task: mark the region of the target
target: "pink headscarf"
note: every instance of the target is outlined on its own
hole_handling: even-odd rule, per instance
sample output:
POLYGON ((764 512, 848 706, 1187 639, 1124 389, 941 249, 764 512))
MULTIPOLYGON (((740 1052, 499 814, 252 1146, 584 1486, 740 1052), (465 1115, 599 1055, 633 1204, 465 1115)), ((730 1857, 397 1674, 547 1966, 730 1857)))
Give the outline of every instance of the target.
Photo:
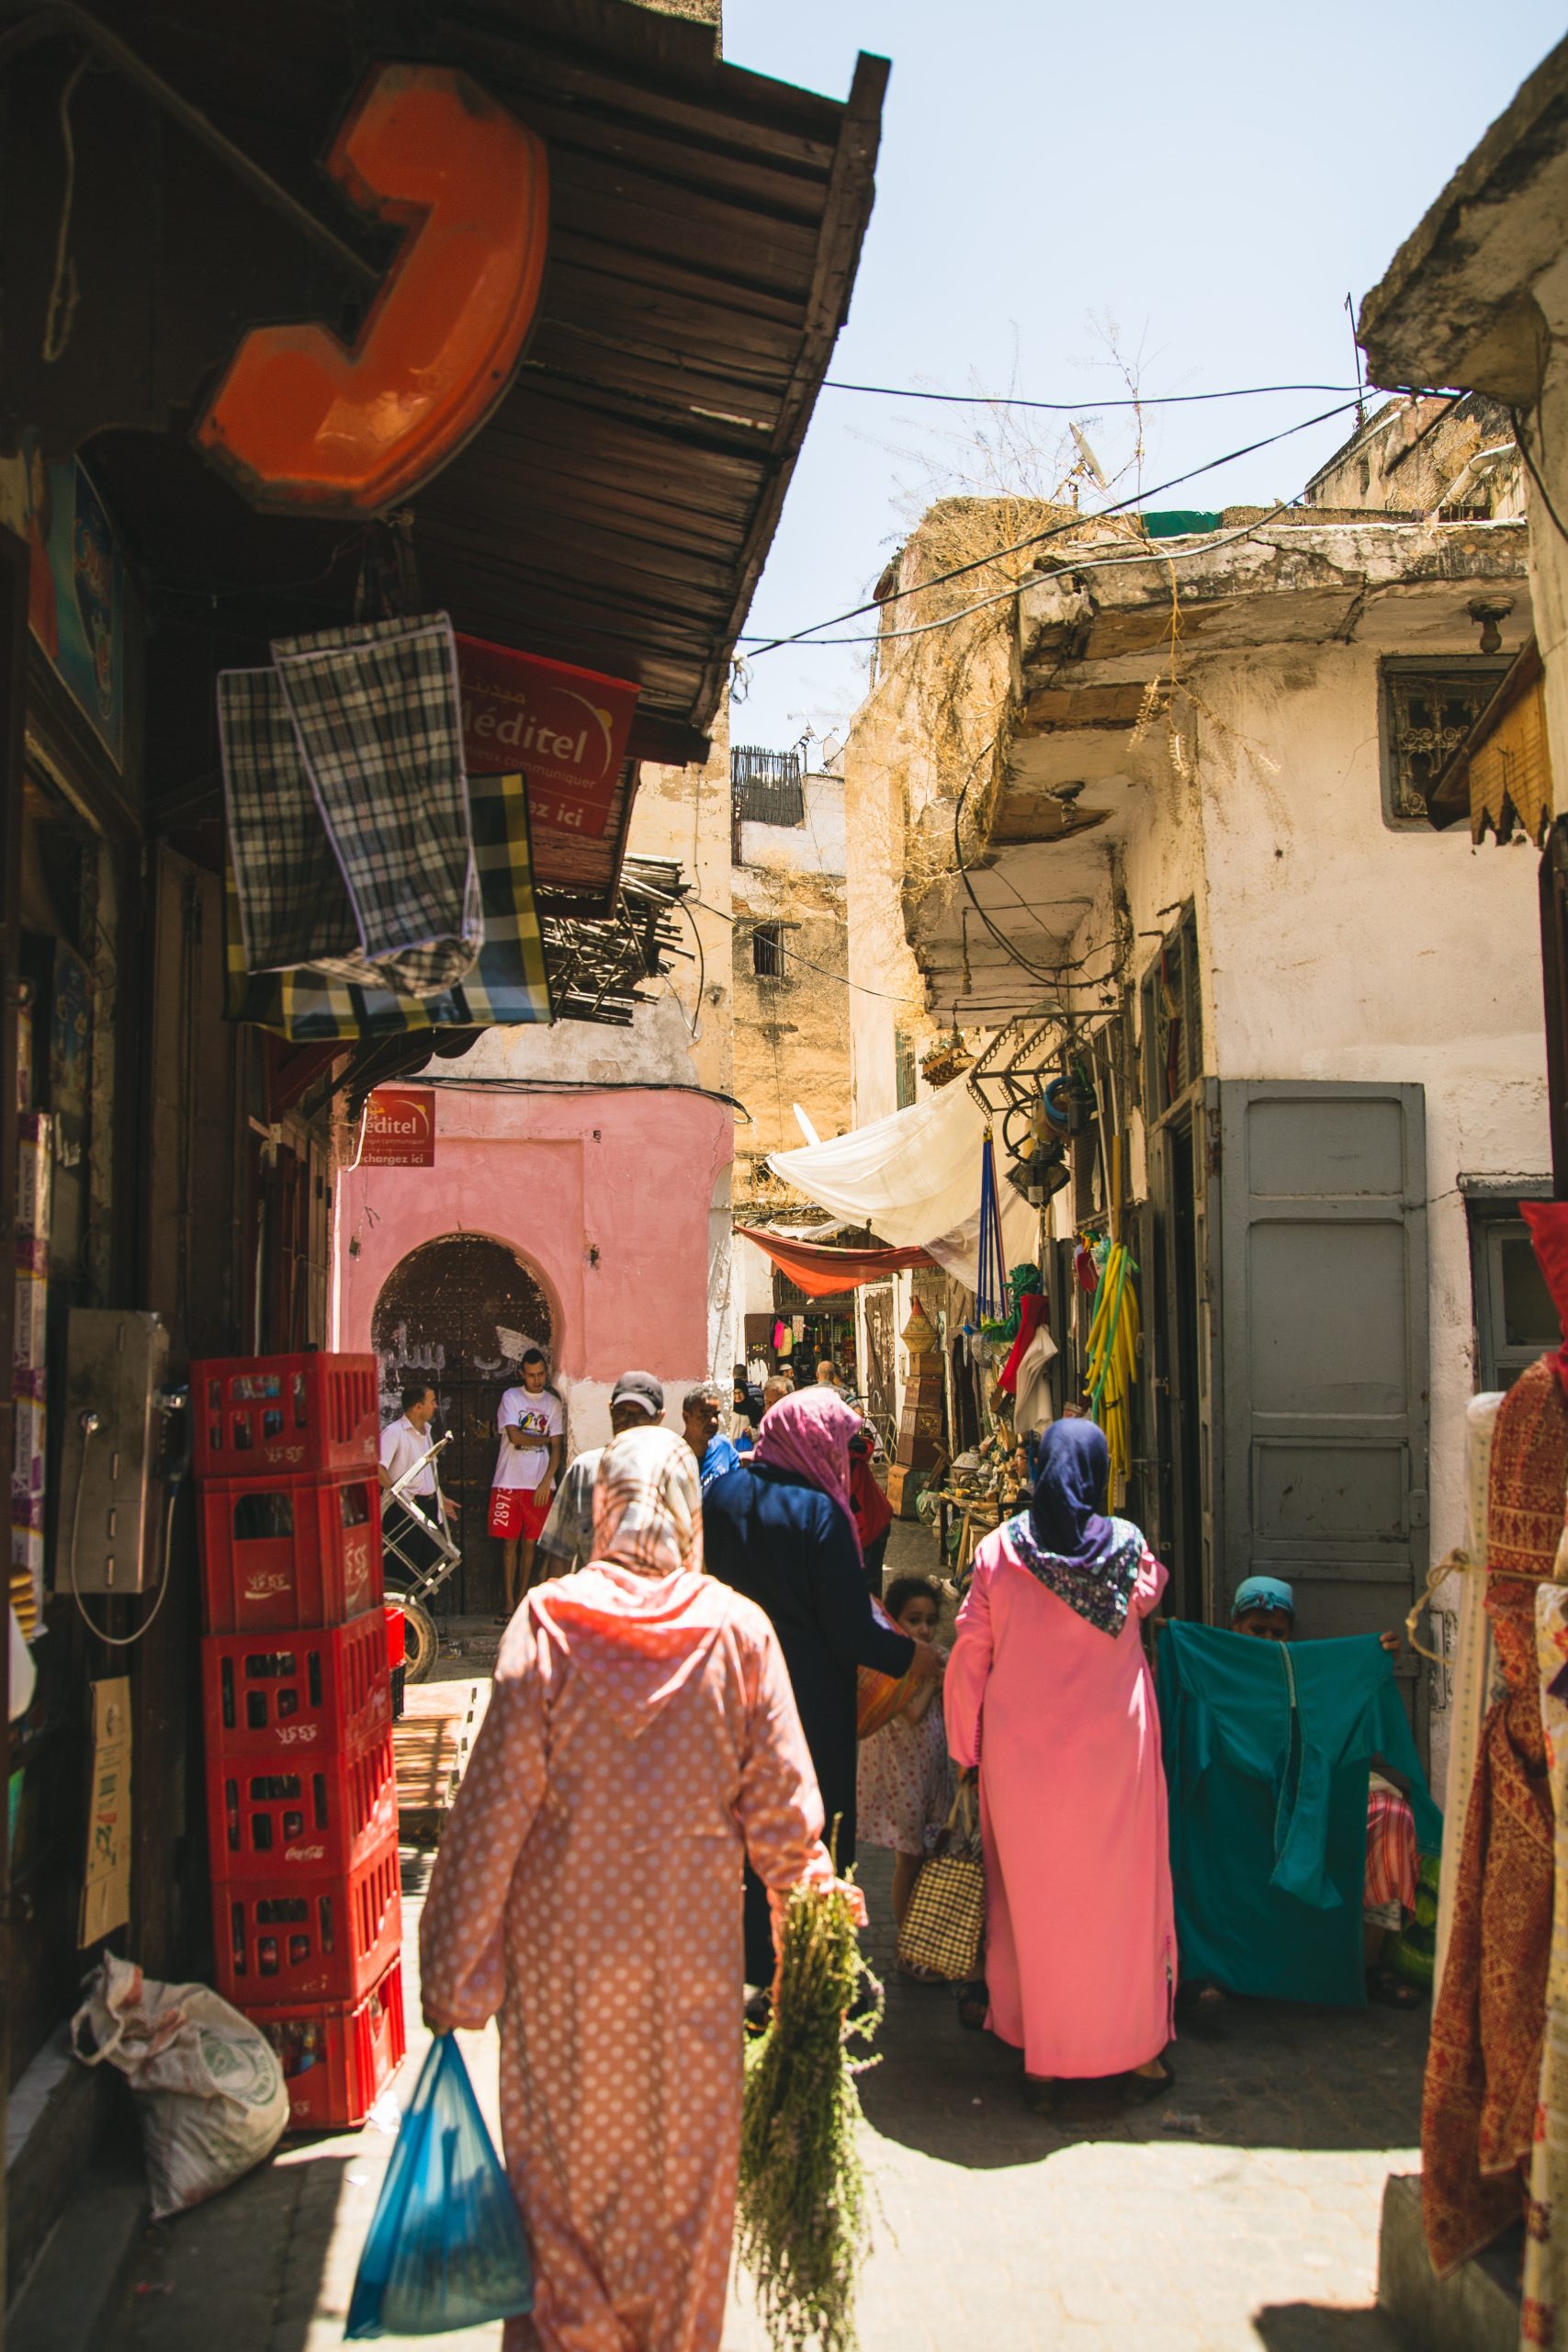
POLYGON ((847 1517, 859 1553, 861 1547, 850 1487, 850 1441, 862 1426, 862 1417, 832 1387, 818 1385, 783 1397, 762 1416, 752 1459, 795 1474, 838 1503, 847 1517))

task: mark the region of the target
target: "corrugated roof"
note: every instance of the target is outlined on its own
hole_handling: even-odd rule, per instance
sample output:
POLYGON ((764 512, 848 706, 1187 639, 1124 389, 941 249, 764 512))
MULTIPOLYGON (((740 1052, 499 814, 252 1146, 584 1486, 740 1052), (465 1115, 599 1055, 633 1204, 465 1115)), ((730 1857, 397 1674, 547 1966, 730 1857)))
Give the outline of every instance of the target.
MULTIPOLYGON (((97 13, 160 74, 295 195, 367 254, 386 250, 349 219, 318 168, 337 119, 372 60, 399 55, 463 67, 545 137, 551 172, 551 251, 542 311, 514 387, 483 430, 412 503, 422 600, 449 609, 461 630, 638 681, 645 713, 689 734, 711 720, 852 288, 871 200, 886 62, 863 55, 846 104, 742 71, 716 58, 711 27, 610 0, 102 0, 97 13)), ((250 515, 174 436, 105 435, 96 447, 116 504, 149 559, 181 577, 298 582, 315 548, 330 561, 312 592, 322 605, 344 600, 352 570, 330 560, 345 526, 250 515)))

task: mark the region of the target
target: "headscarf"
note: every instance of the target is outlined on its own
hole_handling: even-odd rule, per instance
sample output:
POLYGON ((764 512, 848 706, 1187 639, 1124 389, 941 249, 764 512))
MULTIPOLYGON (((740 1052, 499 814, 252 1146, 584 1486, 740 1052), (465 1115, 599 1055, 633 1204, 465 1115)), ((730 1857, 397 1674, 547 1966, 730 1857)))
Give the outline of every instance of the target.
POLYGON ((1051 1423, 1038 1447, 1032 1498, 1028 1510, 1009 1523, 1007 1533, 1018 1561, 1086 1622, 1115 1637, 1125 1623, 1145 1546, 1140 1530, 1103 1513, 1109 1483, 1110 1455, 1104 1433, 1091 1419, 1076 1418, 1051 1423))
POLYGON ((593 1495, 593 1562, 609 1561, 645 1577, 664 1577, 684 1568, 700 1572, 703 1566, 702 1509, 698 1464, 683 1436, 664 1428, 635 1428, 620 1434, 603 1451, 593 1495))
POLYGON ((1261 1575, 1245 1579, 1237 1589, 1232 1603, 1232 1619, 1253 1611, 1280 1611, 1293 1618, 1296 1611, 1292 1586, 1282 1580, 1261 1575))
POLYGON ((850 1483, 850 1442, 861 1427, 861 1417, 836 1389, 822 1384, 781 1398, 763 1416, 753 1453, 753 1461, 795 1475, 835 1501, 845 1513, 859 1552, 860 1547, 850 1483))

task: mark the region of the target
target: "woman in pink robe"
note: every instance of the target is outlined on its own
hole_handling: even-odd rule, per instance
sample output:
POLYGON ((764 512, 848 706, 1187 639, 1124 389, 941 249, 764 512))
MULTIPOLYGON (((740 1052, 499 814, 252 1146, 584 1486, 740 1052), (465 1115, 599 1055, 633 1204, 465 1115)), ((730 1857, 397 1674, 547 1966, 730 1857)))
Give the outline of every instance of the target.
POLYGON ((1136 1528, 1102 1513, 1110 1464, 1103 1433, 1090 1421, 1072 1419, 1047 1430, 1032 1508, 981 1544, 946 1673, 945 1711, 950 1753, 962 1767, 978 1767, 987 1903, 986 1972, 989 2030, 1023 2052, 1025 2101, 1047 2109, 1056 2079, 1126 2075, 1131 2096, 1152 2098, 1175 2079, 1160 2056, 1171 2036, 1175 1946, 1166 1794, 1156 1701, 1139 1631, 1167 1579, 1136 1528))
POLYGON ((594 1494, 594 1559, 585 1570, 531 1590, 503 1637, 490 1708, 439 1852, 421 1928, 422 1998, 432 2028, 477 2028, 500 2012, 503 2147, 536 2265, 536 2311, 505 2325, 507 2352, 713 2352, 721 2337, 736 2196, 742 2076, 742 1857, 748 1858, 776 1900, 803 1880, 832 1884, 820 1801, 776 1636, 757 1606, 703 1574, 698 1464, 682 1438, 659 1429, 626 1432, 604 1451, 594 1494))

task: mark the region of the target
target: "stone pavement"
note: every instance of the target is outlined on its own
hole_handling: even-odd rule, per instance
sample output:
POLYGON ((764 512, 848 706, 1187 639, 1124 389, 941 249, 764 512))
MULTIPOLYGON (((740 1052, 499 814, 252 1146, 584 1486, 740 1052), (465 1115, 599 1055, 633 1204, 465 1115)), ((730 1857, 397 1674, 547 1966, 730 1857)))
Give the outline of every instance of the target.
MULTIPOLYGON (((862 2080, 869 2158, 883 2212, 861 2300, 861 2352, 1401 2352, 1374 2307, 1378 2221, 1385 2176, 1415 2169, 1426 2014, 1329 2012, 1239 2001, 1184 2020, 1173 2054, 1179 2083, 1168 2099, 1128 2113, 1112 2092, 1083 2091, 1051 2121, 1028 2115, 1017 2095, 1015 2053, 959 2026, 950 1995, 900 1981, 892 1968, 889 1857, 871 1851, 861 1868, 874 1916, 869 1954, 889 1987, 882 2063, 862 2080)), ((205 2208, 144 2233, 129 2288, 97 2352, 322 2352, 339 2344, 354 2274, 393 2142, 373 2123, 360 2132, 287 2144, 272 2163, 205 2208)), ((427 2043, 418 2025, 416 1918, 434 1849, 404 1848, 409 2055, 396 2089, 406 2098, 427 2043)), ((437 1678, 456 1683, 489 1674, 500 1635, 481 1621, 447 1621, 437 1678)), ((494 2122, 497 2051, 494 2032, 461 2038, 481 2101, 494 2122)), ((732 2295, 724 2352, 769 2352, 742 2282, 732 2295)), ((887 1574, 931 1570, 935 1547, 921 1529, 896 1524, 887 1574)), ((459 2352, 497 2352, 497 2326, 435 2339, 459 2352)))
MULTIPOLYGON (((1413 2169, 1425 2023, 1423 2015, 1324 2013, 1240 2002, 1187 2026, 1174 2052, 1180 2082, 1169 2099, 1130 2114, 1089 2092, 1052 2122, 1029 2116, 1017 2097, 1012 2052, 959 2028, 950 1996, 890 1979, 883 2063, 863 2080, 870 2160, 885 2213, 861 2300, 862 2352, 1399 2352, 1373 2307, 1379 2201, 1387 2172, 1413 2169)), ((143 2233, 132 2278, 98 2352, 324 2352, 339 2344, 353 2275, 392 2143, 374 2123, 358 2133, 287 2144, 272 2164, 205 2208, 143 2233)), ((890 1956, 887 1858, 868 1855, 863 1871, 873 1909, 872 1958, 886 1972, 890 1956)), ((494 2113, 496 2044, 493 2033, 462 2038, 482 2102, 494 2113)), ((725 2352, 766 2352, 742 2286, 733 2299, 725 2352)), ((411 2010, 417 2016, 412 1941, 430 1853, 407 1852, 411 2010)), ((498 2328, 440 2338, 457 2352, 496 2352, 498 2328)), ((425 2044, 417 2029, 398 2089, 407 2096, 425 2044)))

